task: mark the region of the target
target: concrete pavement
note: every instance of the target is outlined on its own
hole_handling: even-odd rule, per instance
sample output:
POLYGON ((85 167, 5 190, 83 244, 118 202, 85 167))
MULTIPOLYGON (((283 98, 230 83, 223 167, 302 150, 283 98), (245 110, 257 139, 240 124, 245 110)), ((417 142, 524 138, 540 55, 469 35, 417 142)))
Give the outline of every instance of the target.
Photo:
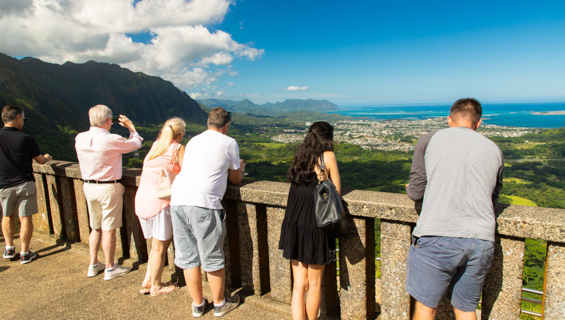
MULTIPOLYGON (((87 248, 83 244, 59 245, 50 237, 33 235, 31 249, 40 256, 29 264, 21 265, 19 259, 19 254, 11 261, 0 258, 0 319, 184 319, 191 319, 191 300, 185 286, 173 293, 156 297, 144 296, 138 293, 146 270, 146 263, 124 276, 110 281, 103 281, 103 273, 93 278, 85 277, 89 260, 87 248)), ((268 320, 275 319, 290 319, 290 307, 265 297, 245 296, 241 294, 243 303, 235 310, 226 315, 222 319, 268 320)), ((208 306, 202 319, 214 319, 213 310, 208 306)), ((166 267, 163 276, 163 280, 171 279, 171 270, 166 267)), ((203 295, 210 301, 212 296, 206 287, 203 295)), ((5 248, 4 239, 0 237, 0 247, 5 248)), ((133 261, 125 260, 124 265, 132 266, 133 261)), ((16 239, 16 251, 19 252, 19 240, 16 239)))

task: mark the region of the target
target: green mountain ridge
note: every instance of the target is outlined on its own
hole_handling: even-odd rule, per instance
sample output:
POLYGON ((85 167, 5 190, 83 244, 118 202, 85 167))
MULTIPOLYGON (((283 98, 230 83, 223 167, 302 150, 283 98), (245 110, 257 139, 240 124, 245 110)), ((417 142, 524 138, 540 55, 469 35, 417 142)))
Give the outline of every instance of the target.
POLYGON ((287 99, 282 102, 272 103, 268 103, 261 105, 255 103, 248 99, 244 99, 240 101, 236 101, 224 99, 199 99, 198 102, 209 109, 216 107, 221 107, 229 111, 244 114, 269 115, 300 111, 302 110, 320 112, 338 110, 340 109, 333 103, 326 100, 317 100, 309 99, 305 100, 297 99, 287 99))
MULTIPOLYGON (((16 59, 0 53, 0 106, 9 104, 23 106, 28 121, 23 130, 36 137, 42 151, 52 152, 59 151, 64 154, 63 158, 72 159, 74 155, 74 133, 89 129, 88 109, 97 104, 104 104, 111 108, 115 115, 122 114, 127 116, 137 125, 160 125, 172 116, 178 116, 190 123, 206 124, 207 114, 189 95, 177 88, 170 82, 157 77, 147 75, 140 72, 136 73, 115 64, 101 63, 90 61, 80 64, 68 62, 61 65, 49 63, 33 58, 16 59)), ((57 154, 55 158, 62 159, 57 154)))

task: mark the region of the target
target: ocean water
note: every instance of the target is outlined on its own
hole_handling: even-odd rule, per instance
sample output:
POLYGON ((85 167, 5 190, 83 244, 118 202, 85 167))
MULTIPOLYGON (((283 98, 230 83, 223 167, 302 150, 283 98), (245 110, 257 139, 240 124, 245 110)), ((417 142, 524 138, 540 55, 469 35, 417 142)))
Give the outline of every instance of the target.
MULTIPOLYGON (((533 113, 538 112, 565 111, 565 102, 558 103, 518 103, 496 104, 483 103, 483 123, 504 126, 543 128, 554 128, 565 127, 565 115, 538 115, 533 113)), ((348 116, 369 118, 373 120, 380 121, 395 119, 412 120, 420 120, 439 117, 447 117, 449 114, 450 105, 403 106, 394 106, 358 105, 356 106, 339 106, 340 110, 328 112, 348 116)))

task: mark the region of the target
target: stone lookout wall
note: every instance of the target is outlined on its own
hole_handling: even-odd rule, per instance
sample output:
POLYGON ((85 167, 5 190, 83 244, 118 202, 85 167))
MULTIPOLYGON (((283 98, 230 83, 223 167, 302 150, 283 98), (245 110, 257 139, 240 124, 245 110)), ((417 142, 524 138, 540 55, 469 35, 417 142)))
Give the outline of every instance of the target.
MULTIPOLYGON (((378 314, 386 320, 409 319, 412 303, 404 288, 406 277, 406 262, 410 244, 410 236, 418 216, 415 204, 406 195, 356 190, 343 194, 350 221, 348 237, 339 239, 339 273, 336 264, 327 266, 323 286, 322 314, 331 318, 352 319, 374 319, 378 314), (375 279, 375 219, 381 219, 381 279, 375 279)), ((225 244, 227 265, 226 278, 227 286, 240 287, 249 292, 284 303, 290 303, 292 289, 291 268, 278 249, 278 241, 288 195, 289 184, 261 181, 246 182, 239 186, 229 186, 223 201, 227 214, 228 235, 225 244)), ((543 300, 543 319, 563 319, 565 312, 565 210, 511 205, 499 211, 495 257, 484 287, 482 302, 482 319, 519 319, 524 251, 524 242, 527 237, 548 240, 546 277, 543 300)), ((36 231, 51 234, 54 238, 88 245, 90 228, 80 171, 76 163, 52 161, 45 165, 34 164, 40 213, 34 216, 36 231)), ((133 206, 141 171, 137 169, 124 169, 123 182, 125 186, 124 203, 124 225, 119 231, 117 257, 132 258, 144 263, 148 258, 149 244, 144 238, 133 206)), ((443 302, 437 319, 453 319, 449 304, 443 302)), ((168 261, 172 261, 174 253, 170 249, 168 261)))

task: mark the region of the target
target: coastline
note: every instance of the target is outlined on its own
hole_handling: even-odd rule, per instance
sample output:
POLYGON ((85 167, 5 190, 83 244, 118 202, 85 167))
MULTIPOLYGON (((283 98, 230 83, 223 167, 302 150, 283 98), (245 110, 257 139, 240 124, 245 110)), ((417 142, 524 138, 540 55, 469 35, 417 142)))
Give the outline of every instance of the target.
MULTIPOLYGON (((561 103, 525 103, 517 104, 513 103, 503 104, 483 104, 483 118, 484 124, 508 127, 535 128, 542 129, 558 128, 565 127, 565 122, 563 118, 565 114, 565 102, 561 103)), ((375 121, 379 122, 390 120, 421 120, 441 118, 446 118, 449 114, 449 110, 450 106, 442 105, 402 106, 388 106, 367 105, 363 106, 339 106, 340 110, 336 111, 326 112, 350 117, 375 121)))
POLYGON ((559 110, 561 111, 551 111, 535 112, 531 112, 532 115, 565 115, 565 111, 559 110))

